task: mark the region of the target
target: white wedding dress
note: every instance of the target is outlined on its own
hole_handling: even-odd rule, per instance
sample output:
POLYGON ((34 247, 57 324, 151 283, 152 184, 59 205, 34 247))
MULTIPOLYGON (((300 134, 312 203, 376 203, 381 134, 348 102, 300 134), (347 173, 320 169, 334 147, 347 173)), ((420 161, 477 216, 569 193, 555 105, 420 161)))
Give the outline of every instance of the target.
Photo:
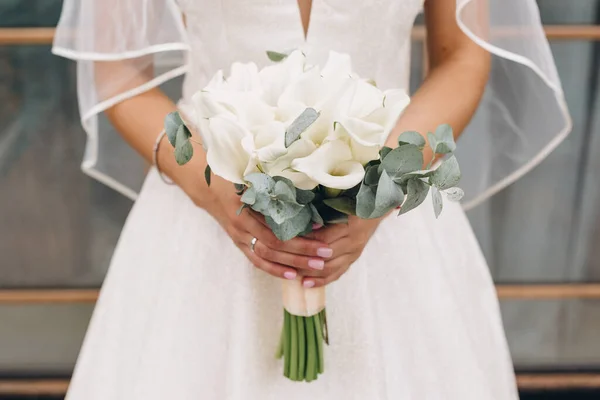
MULTIPOLYGON (((66 399, 71 400, 268 400, 272 399, 455 400, 518 399, 515 377, 504 333, 495 289, 486 263, 466 217, 459 204, 446 203, 441 218, 435 220, 430 199, 417 209, 399 218, 392 216, 383 221, 360 258, 341 279, 327 288, 327 309, 330 343, 325 352, 326 372, 311 384, 292 382, 282 376, 282 362, 274 357, 283 317, 280 281, 254 268, 210 215, 195 206, 178 187, 164 185, 155 170, 151 170, 125 225, 86 336, 66 399)), ((411 27, 423 0, 369 1, 348 8, 346 0, 314 1, 308 34, 305 40, 295 0, 283 1, 183 0, 178 3, 186 17, 188 39, 191 47, 182 103, 217 70, 236 60, 266 64, 265 50, 306 49, 313 62, 323 62, 331 49, 351 54, 358 74, 373 77, 382 88, 408 86, 411 27)))

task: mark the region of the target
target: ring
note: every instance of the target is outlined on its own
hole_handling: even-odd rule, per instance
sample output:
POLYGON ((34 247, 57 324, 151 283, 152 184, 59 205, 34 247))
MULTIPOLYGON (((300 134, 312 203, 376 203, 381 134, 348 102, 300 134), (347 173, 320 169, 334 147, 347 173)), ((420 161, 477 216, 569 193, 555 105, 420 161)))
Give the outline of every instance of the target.
POLYGON ((250 249, 254 254, 255 250, 255 246, 257 242, 257 238, 255 237, 253 237, 250 243, 250 249))

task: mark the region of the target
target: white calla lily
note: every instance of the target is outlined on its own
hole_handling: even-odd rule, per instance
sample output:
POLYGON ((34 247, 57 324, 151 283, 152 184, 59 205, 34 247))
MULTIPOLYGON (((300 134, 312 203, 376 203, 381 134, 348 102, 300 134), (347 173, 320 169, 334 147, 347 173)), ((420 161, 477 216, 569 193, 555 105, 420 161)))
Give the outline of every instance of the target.
POLYGON ((304 71, 305 63, 305 56, 299 49, 291 53, 282 61, 273 65, 268 66, 264 68, 259 72, 259 76, 263 89, 263 98, 266 103, 272 106, 277 106, 279 98, 284 91, 291 83, 301 76, 304 71))
POLYGON ((229 114, 236 117, 244 126, 251 127, 259 125, 263 125, 273 121, 275 114, 275 110, 263 101, 258 94, 251 92, 217 91, 202 91, 195 94, 192 98, 192 102, 197 118, 211 118, 217 115, 225 114, 229 114))
POLYGON ((404 90, 381 92, 381 106, 374 108, 372 106, 377 97, 376 93, 371 90, 371 102, 365 102, 369 90, 365 90, 369 83, 364 83, 357 93, 363 93, 359 96, 362 100, 352 104, 348 111, 348 115, 341 117, 338 121, 343 128, 335 135, 340 136, 346 133, 351 139, 351 147, 356 160, 364 164, 370 160, 378 158, 378 148, 384 144, 395 125, 399 117, 411 100, 404 90))
POLYGON ((249 92, 262 93, 262 86, 257 65, 254 63, 244 63, 234 62, 231 66, 230 76, 226 80, 226 89, 234 91, 249 92))
POLYGON ((207 120, 203 125, 204 130, 202 135, 207 144, 207 161, 210 166, 212 171, 217 175, 233 183, 244 183, 243 177, 256 170, 256 164, 253 159, 252 154, 252 148, 253 138, 251 132, 246 129, 237 121, 225 115, 219 115, 207 120))
POLYGON ((295 170, 291 167, 292 162, 296 159, 305 157, 313 153, 318 148, 315 144, 308 140, 300 139, 293 143, 287 150, 286 154, 282 156, 270 163, 263 163, 262 166, 266 173, 272 176, 282 176, 291 180, 297 188, 308 190, 312 190, 318 183, 309 178, 306 174, 295 170))
POLYGON ((331 189, 349 189, 360 183, 364 176, 364 169, 361 163, 353 160, 352 152, 348 144, 341 140, 333 140, 322 145, 310 155, 306 157, 294 160, 291 165, 295 170, 303 173, 319 184, 331 189))
POLYGON ((278 121, 274 121, 257 127, 251 130, 254 135, 254 154, 257 159, 262 162, 271 162, 285 155, 287 152, 285 145, 285 128, 284 124, 278 121))

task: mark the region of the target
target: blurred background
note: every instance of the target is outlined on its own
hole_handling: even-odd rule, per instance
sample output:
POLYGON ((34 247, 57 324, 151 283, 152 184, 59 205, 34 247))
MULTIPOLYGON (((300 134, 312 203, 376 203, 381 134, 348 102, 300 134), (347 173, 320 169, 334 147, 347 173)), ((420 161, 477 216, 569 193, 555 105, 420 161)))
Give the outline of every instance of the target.
MULTIPOLYGON (((60 14, 61 0, 0 0, 0 213, 0 399, 60 399, 64 395, 93 307, 131 201, 83 174, 80 169, 85 140, 77 109, 75 64, 50 54, 53 31, 60 14)), ((575 125, 571 136, 533 172, 469 214, 491 268, 501 300, 503 316, 523 398, 600 398, 600 178, 600 138, 600 0, 537 0, 555 58, 575 125)), ((424 31, 418 22, 413 34, 412 90, 419 86, 427 68, 423 48, 424 31)))

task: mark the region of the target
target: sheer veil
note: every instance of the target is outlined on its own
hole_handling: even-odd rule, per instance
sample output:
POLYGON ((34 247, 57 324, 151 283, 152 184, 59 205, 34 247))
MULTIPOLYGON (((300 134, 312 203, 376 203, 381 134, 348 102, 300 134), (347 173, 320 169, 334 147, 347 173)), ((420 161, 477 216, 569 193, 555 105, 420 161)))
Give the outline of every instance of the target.
MULTIPOLYGON (((516 180, 540 163, 570 132, 571 122, 561 85, 550 49, 543 30, 535 0, 456 0, 456 21, 465 34, 493 55, 492 71, 483 99, 475 117, 460 139, 457 154, 463 170, 462 186, 466 193, 464 204, 465 210, 474 207, 516 180)), ((189 47, 182 17, 175 0, 108 0, 100 3, 94 0, 65 0, 53 47, 54 53, 77 61, 78 91, 82 124, 88 135, 88 142, 82 167, 85 172, 133 199, 140 187, 144 176, 143 165, 112 128, 98 117, 105 110, 118 102, 146 91, 186 72, 189 47), (119 66, 119 74, 107 73, 112 66, 119 66)))

